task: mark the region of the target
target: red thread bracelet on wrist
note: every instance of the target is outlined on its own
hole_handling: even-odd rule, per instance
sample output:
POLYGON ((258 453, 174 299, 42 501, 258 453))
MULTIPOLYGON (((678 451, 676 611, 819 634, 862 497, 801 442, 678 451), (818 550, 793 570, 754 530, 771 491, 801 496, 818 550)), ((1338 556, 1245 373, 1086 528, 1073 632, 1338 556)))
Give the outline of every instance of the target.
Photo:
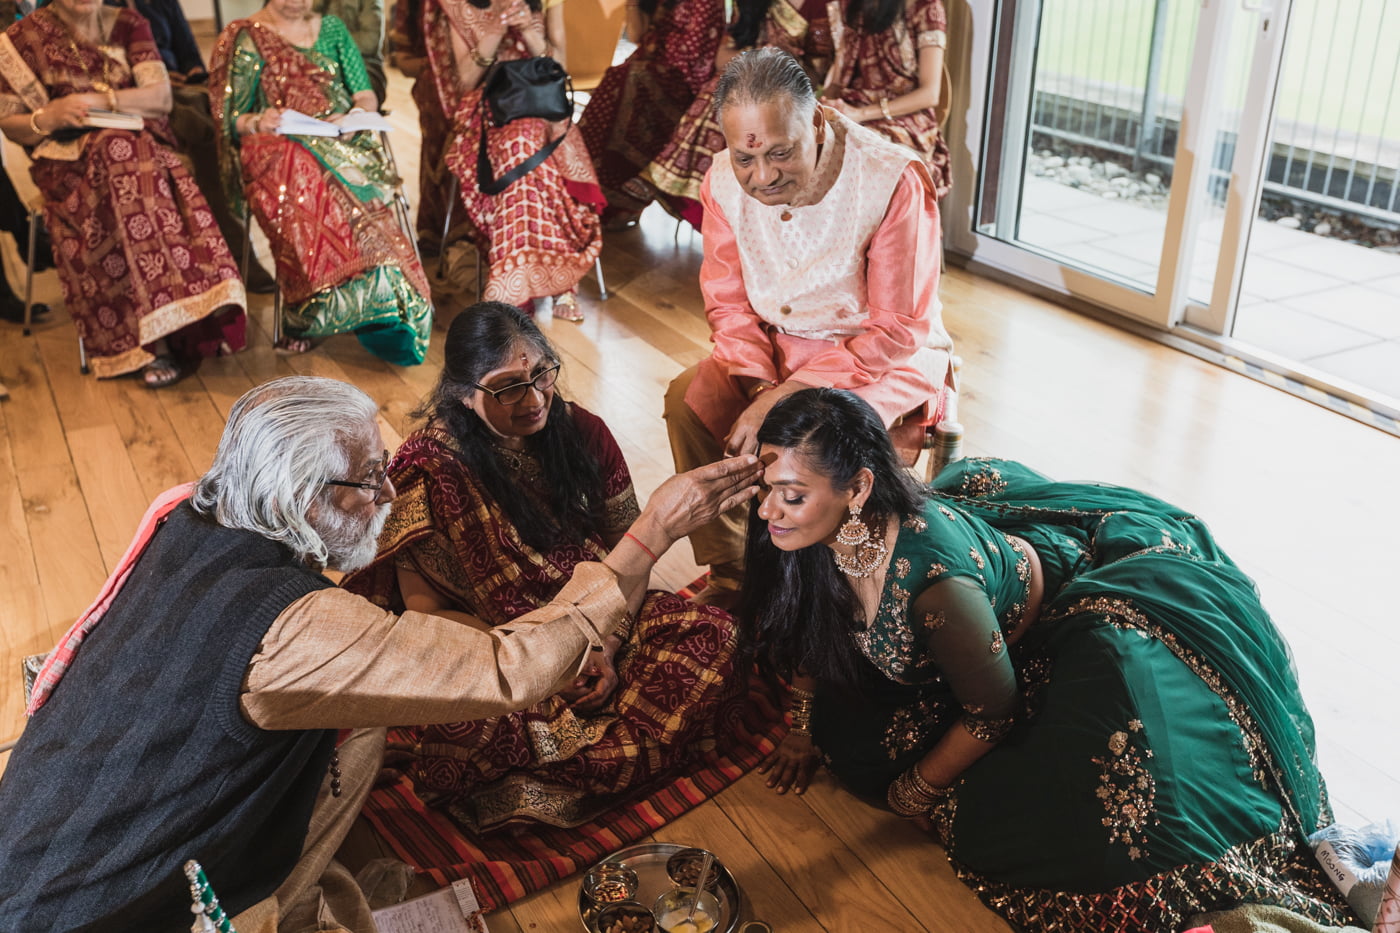
POLYGON ((629 531, 624 534, 624 537, 630 539, 646 553, 650 556, 654 563, 660 560, 655 553, 649 548, 638 538, 629 531))

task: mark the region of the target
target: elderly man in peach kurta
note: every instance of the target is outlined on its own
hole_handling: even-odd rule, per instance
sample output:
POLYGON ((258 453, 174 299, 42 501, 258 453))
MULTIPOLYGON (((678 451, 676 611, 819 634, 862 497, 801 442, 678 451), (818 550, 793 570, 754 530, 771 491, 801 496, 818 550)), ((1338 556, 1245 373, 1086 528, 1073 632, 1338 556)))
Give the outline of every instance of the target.
MULTIPOLYGON (((756 433, 768 411, 781 397, 811 386, 853 390, 882 415, 899 449, 916 454, 926 428, 940 413, 953 343, 942 325, 939 297, 940 231, 934 182, 917 155, 817 103, 799 65, 778 50, 765 49, 743 54, 729 66, 715 97, 729 149, 717 155, 702 186, 704 255, 700 278, 714 345, 712 355, 680 375, 667 390, 666 418, 677 469, 688 469, 733 452, 756 452, 756 433)), ((741 578, 746 510, 729 513, 690 536, 697 563, 711 565, 710 584, 698 599, 722 604, 731 600, 741 578)))

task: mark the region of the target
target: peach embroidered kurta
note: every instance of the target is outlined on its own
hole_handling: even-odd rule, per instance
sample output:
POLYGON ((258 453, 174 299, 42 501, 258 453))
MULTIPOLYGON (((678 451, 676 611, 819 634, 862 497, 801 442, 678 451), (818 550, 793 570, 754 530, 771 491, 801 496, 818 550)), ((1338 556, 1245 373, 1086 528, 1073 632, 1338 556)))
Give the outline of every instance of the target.
POLYGON ((941 401, 952 343, 943 325, 937 293, 941 238, 935 190, 924 164, 911 152, 823 107, 828 130, 813 184, 825 193, 813 203, 797 206, 766 206, 742 191, 725 151, 718 154, 702 188, 705 254, 700 277, 715 350, 701 364, 684 400, 720 440, 748 403, 737 377, 849 389, 870 403, 889 425, 912 412, 916 423, 932 420, 941 401))

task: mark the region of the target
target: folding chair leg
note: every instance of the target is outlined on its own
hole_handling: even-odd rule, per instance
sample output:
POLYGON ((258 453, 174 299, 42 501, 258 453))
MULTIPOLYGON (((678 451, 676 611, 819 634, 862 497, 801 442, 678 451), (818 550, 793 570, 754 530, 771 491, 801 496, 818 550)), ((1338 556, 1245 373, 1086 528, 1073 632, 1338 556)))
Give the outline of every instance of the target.
POLYGON ((281 342, 282 334, 283 296, 280 288, 280 284, 275 284, 273 310, 272 338, 274 347, 281 342))
POLYGON ((440 249, 445 252, 452 218, 459 192, 459 183, 455 175, 453 175, 448 194, 448 204, 446 210, 442 233, 440 249))
POLYGON ((33 279, 37 236, 38 210, 31 210, 29 217, 29 235, 27 249, 27 266, 25 280, 25 308, 23 328, 23 336, 31 336, 31 330, 33 305, 33 279))
POLYGON ((600 257, 595 259, 595 273, 599 289, 600 296, 600 300, 607 300, 609 296, 605 281, 600 257))
POLYGON ((252 236, 250 206, 245 198, 243 216, 243 222, 245 234, 242 251, 240 274, 243 281, 247 282, 251 250, 251 240, 252 236))

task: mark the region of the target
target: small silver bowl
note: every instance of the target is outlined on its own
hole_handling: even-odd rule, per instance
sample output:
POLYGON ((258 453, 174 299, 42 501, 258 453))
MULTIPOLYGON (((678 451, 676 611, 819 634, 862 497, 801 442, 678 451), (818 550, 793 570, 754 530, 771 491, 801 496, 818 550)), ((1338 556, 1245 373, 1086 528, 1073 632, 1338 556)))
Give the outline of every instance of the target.
MULTIPOLYGON (((674 853, 667 861, 666 866, 667 874, 675 885, 683 888, 696 886, 699 880, 699 873, 707 851, 701 848, 687 848, 674 853)), ((711 867, 704 888, 711 893, 717 892, 723 869, 719 860, 712 857, 711 867)))
POLYGON ((657 928, 663 933, 710 933, 718 930, 721 919, 721 909, 717 897, 707 891, 696 893, 694 888, 682 888, 678 887, 662 894, 657 900, 653 908, 657 928), (690 910, 693 898, 697 900, 693 914, 690 910), (691 920, 684 920, 689 913, 691 920))
POLYGON ((583 893, 595 903, 601 906, 633 900, 638 888, 639 880, 635 871, 621 864, 601 866, 585 875, 582 886, 583 893))
POLYGON ((599 933, 655 933, 655 918, 652 912, 641 904, 634 901, 624 901, 606 906, 599 913, 594 923, 599 933))

